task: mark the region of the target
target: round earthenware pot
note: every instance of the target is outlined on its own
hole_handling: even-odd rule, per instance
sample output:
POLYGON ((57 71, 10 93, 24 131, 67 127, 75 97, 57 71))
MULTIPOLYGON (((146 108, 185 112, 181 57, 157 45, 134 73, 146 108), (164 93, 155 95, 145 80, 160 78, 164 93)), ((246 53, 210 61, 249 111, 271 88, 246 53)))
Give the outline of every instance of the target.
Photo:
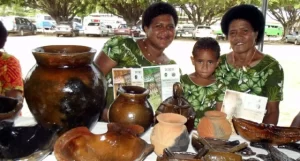
POLYGON ((78 126, 85 126, 89 128, 93 127, 97 121, 103 110, 106 91, 106 81, 104 75, 92 64, 96 51, 96 50, 86 46, 68 45, 54 45, 50 46, 45 46, 37 48, 32 51, 37 63, 37 64, 32 67, 25 79, 24 94, 29 108, 37 122, 45 126, 51 124, 55 124, 61 127, 63 132, 78 126))
POLYGON ((156 117, 158 121, 158 122, 154 127, 152 132, 150 138, 151 143, 153 144, 155 148, 154 151, 158 156, 162 156, 163 154, 164 149, 167 148, 172 152, 185 152, 188 148, 189 143, 190 139, 189 138, 189 134, 185 125, 184 125, 187 121, 186 117, 182 115, 174 113, 161 113, 156 117))
POLYGON ((200 120, 198 125, 197 128, 198 135, 203 138, 208 137, 206 138, 211 138, 228 140, 232 132, 231 125, 229 121, 226 118, 227 115, 225 113, 218 111, 207 111, 206 113, 205 111, 205 116, 200 120))
POLYGON ((119 88, 118 92, 119 94, 109 108, 108 113, 108 121, 111 122, 120 123, 135 124, 139 125, 143 127, 145 132, 152 126, 154 119, 154 113, 151 105, 148 101, 147 98, 149 95, 149 90, 145 88, 137 86, 123 86, 119 88))

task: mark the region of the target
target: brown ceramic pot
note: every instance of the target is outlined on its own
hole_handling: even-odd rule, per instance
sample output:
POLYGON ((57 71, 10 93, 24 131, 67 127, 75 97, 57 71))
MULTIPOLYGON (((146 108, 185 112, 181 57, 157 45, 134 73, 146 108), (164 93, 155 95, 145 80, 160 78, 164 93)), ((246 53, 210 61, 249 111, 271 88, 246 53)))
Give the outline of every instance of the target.
POLYGON ((78 126, 85 126, 89 128, 93 127, 98 120, 100 114, 102 113, 104 104, 106 89, 106 81, 103 75, 92 63, 96 50, 86 46, 66 45, 53 45, 51 46, 45 46, 34 49, 33 54, 37 63, 28 73, 25 80, 24 92, 27 103, 30 110, 37 122, 45 126, 51 124, 55 124, 61 127, 63 132, 78 126))
POLYGON ((155 147, 154 152, 159 156, 163 155, 164 148, 168 148, 170 151, 175 152, 185 152, 188 148, 189 143, 190 139, 189 138, 189 134, 185 125, 187 118, 179 114, 173 113, 162 113, 157 116, 158 123, 154 126, 154 127, 150 137, 150 141, 154 146, 155 147))
POLYGON ((124 123, 131 124, 135 124, 139 125, 143 127, 145 132, 152 126, 154 118, 154 113, 151 105, 148 101, 147 98, 149 95, 149 90, 145 88, 137 86, 122 86, 118 91, 119 95, 118 96, 114 101, 109 108, 108 113, 108 118, 109 122, 124 123))
POLYGON ((163 101, 158 108, 155 113, 156 116, 161 113, 175 113, 180 114, 186 117, 187 118, 187 122, 185 124, 187 128, 189 133, 194 129, 194 124, 196 113, 191 105, 183 96, 183 89, 181 83, 177 82, 178 83, 174 83, 173 88, 173 96, 170 97, 163 101))
POLYGON ((128 125, 113 123, 107 124, 108 130, 105 134, 94 134, 89 131, 86 127, 81 127, 75 128, 65 133, 59 138, 57 140, 54 146, 54 155, 58 161, 69 161, 73 160, 80 161, 143 161, 149 154, 153 152, 154 147, 150 144, 138 137, 139 134, 143 132, 143 128, 138 125, 128 125))
POLYGON ((199 136, 203 138, 208 137, 206 138, 211 138, 228 140, 232 132, 231 126, 230 122, 226 119, 226 114, 222 112, 218 111, 207 111, 206 113, 205 111, 205 116, 202 118, 201 119, 197 127, 197 131, 199 136))
POLYGON ((23 103, 18 103, 18 100, 10 97, 0 96, 0 121, 6 120, 7 121, 13 122, 13 120, 17 117, 21 110, 23 105, 21 104, 23 103))

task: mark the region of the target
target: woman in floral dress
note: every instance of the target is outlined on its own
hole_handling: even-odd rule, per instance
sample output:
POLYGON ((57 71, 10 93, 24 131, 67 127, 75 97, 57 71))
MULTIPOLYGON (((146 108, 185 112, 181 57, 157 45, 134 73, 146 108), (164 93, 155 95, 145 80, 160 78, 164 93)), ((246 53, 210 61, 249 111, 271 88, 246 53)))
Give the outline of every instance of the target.
POLYGON ((227 12, 224 15, 221 21, 221 27, 223 32, 229 40, 232 50, 230 53, 221 56, 219 66, 216 71, 216 78, 226 85, 228 89, 260 96, 263 96, 268 98, 265 115, 262 121, 264 123, 277 125, 279 116, 279 104, 283 97, 283 85, 284 75, 283 70, 278 61, 271 56, 258 51, 254 46, 263 40, 265 21, 263 15, 257 7, 250 5, 240 5, 232 8, 227 12))
POLYGON ((131 37, 123 37, 119 36, 113 37, 105 43, 103 49, 96 58, 94 63, 106 77, 108 81, 108 86, 106 108, 103 113, 102 118, 103 122, 107 120, 107 116, 106 111, 107 109, 113 101, 112 73, 112 68, 133 67, 151 66, 167 64, 175 64, 175 62, 167 57, 164 53, 165 48, 169 46, 174 39, 175 35, 175 28, 177 24, 178 20, 178 16, 176 11, 173 6, 167 3, 163 2, 158 2, 151 5, 146 9, 142 17, 142 27, 146 34, 146 38, 136 40, 131 37))
POLYGON ((184 96, 193 107, 196 113, 196 116, 194 124, 196 129, 200 119, 203 117, 205 112, 211 110, 216 110, 218 105, 219 108, 222 103, 224 95, 225 90, 224 85, 216 80, 214 73, 219 63, 220 51, 220 47, 217 41, 212 38, 207 37, 203 38, 200 38, 195 44, 192 52, 193 56, 191 57, 192 63, 195 68, 195 72, 181 76, 181 82, 183 86, 184 92, 184 96))
POLYGON ((0 22, 0 95, 15 98, 19 100, 19 104, 23 102, 23 82, 22 78, 21 67, 19 61, 13 56, 7 53, 3 49, 8 35, 7 31, 1 21, 0 22))

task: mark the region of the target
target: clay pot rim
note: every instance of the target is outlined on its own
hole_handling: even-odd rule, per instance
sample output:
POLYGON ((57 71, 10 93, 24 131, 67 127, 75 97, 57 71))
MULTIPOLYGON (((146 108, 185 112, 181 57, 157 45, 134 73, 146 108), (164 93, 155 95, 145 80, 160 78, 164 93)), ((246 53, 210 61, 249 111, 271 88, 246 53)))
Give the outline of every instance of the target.
POLYGON ((151 92, 150 91, 149 89, 138 86, 123 86, 118 90, 120 93, 120 95, 129 96, 142 96, 147 95, 151 92), (141 90, 141 91, 144 90, 142 93, 130 93, 126 92, 126 88, 135 88, 141 90))
POLYGON ((207 111, 203 114, 207 117, 212 118, 224 118, 225 117, 226 119, 227 114, 223 112, 219 111, 218 111, 212 110, 214 111, 207 111))
POLYGON ((43 54, 60 55, 64 55, 62 56, 67 55, 65 56, 69 55, 86 54, 94 54, 96 53, 96 49, 93 48, 88 46, 80 45, 44 45, 46 46, 41 46, 33 49, 32 52, 32 53, 37 54, 43 54), (41 49, 47 48, 50 47, 58 47, 62 48, 71 47, 79 47, 88 49, 90 49, 83 52, 68 52, 64 54, 64 53, 59 52, 55 51, 51 52, 47 51, 41 51, 41 49))
MULTIPOLYGON (((8 120, 10 119, 14 119, 20 111, 22 109, 23 105, 22 103, 17 102, 16 104, 10 111, 6 112, 1 112, 0 115, 0 121, 8 120)), ((5 98, 5 96, 0 96, 5 99, 10 99, 18 101, 17 99, 8 97, 5 98)))
POLYGON ((161 113, 156 116, 156 117, 159 123, 160 122, 161 122, 165 124, 172 125, 182 125, 186 123, 187 122, 187 118, 185 116, 175 113, 161 113), (166 122, 166 118, 168 118, 171 117, 173 118, 169 119, 173 121, 171 123, 167 121, 166 122))

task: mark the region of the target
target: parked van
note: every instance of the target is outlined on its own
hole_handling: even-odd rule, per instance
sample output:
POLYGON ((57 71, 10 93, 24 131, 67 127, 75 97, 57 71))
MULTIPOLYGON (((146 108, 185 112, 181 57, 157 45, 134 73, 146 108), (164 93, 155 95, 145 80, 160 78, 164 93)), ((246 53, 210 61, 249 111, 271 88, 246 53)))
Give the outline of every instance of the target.
POLYGON ((266 24, 265 27, 265 35, 268 36, 282 36, 283 32, 283 27, 279 24, 266 24))
POLYGON ((8 17, 3 17, 2 21, 8 33, 16 33, 22 36, 28 33, 35 35, 37 33, 37 29, 35 25, 26 18, 17 16, 6 16, 8 17))

